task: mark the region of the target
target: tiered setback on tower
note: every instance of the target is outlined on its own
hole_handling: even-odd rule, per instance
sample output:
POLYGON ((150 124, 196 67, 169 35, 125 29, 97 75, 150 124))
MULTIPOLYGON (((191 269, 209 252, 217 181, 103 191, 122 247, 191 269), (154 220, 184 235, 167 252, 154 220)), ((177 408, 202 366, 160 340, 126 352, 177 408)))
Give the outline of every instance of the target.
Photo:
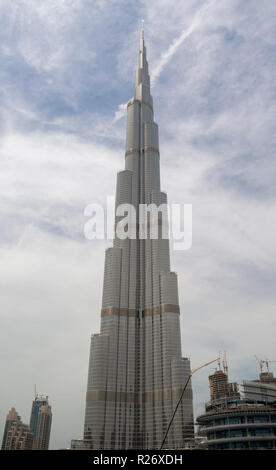
MULTIPOLYGON (((161 227, 168 224, 167 216, 158 214, 158 239, 149 239, 150 223, 147 225, 147 239, 139 239, 139 204, 167 204, 166 194, 160 191, 158 125, 154 122, 153 107, 144 39, 142 32, 134 98, 128 102, 125 170, 117 174, 116 206, 126 203, 131 204, 136 208, 136 239, 127 238, 123 240, 115 236, 114 245, 106 251, 100 334, 92 335, 87 389, 84 440, 95 449, 149 449, 160 448, 167 426, 190 372, 189 360, 181 357, 181 345, 178 291, 176 274, 170 271, 169 241, 161 237, 161 227)), ((192 389, 188 386, 169 433, 165 446, 170 449, 183 448, 183 439, 193 437, 193 422, 192 389)), ((115 217, 115 224, 119 222, 122 217, 115 217)))

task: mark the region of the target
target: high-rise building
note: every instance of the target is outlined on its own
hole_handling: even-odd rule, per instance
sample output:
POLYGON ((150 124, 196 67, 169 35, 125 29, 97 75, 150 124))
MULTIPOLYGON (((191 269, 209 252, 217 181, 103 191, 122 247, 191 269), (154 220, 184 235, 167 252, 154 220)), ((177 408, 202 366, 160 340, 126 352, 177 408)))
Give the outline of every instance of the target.
POLYGON ((51 408, 49 405, 47 396, 45 397, 41 395, 36 395, 34 401, 33 399, 30 421, 30 428, 32 432, 34 439, 33 449, 40 449, 47 450, 49 442, 50 437, 51 423, 52 417, 51 408))
MULTIPOLYGON (((169 242, 161 233, 168 223, 165 211, 146 223, 146 239, 141 238, 138 215, 141 204, 167 205, 167 196, 160 188, 158 127, 154 120, 153 103, 150 90, 150 82, 143 31, 140 40, 139 61, 135 84, 134 98, 128 102, 125 162, 125 169, 117 174, 116 209, 122 204, 131 204, 135 209, 136 216, 132 226, 135 236, 122 239, 116 232, 113 247, 106 250, 100 334, 92 334, 87 388, 84 433, 85 446, 89 445, 94 449, 152 449, 159 448, 171 417, 190 372, 190 360, 181 356, 180 316, 177 276, 170 268, 169 242), (150 239, 150 233, 154 223, 159 227, 157 239, 150 239)), ((194 436, 193 420, 192 389, 189 383, 165 442, 165 448, 174 449, 183 448, 183 441, 194 436)), ((115 228, 120 224, 122 216, 115 215, 115 228)))
POLYGON ((49 444, 51 427, 52 417, 51 406, 47 405, 42 405, 39 409, 36 431, 35 433, 33 447, 34 450, 48 450, 49 444))
POLYGON ((212 402, 219 400, 226 397, 238 397, 239 395, 238 388, 236 383, 228 383, 228 374, 221 370, 216 370, 215 373, 209 376, 210 397, 212 402))
POLYGON ((2 442, 2 446, 1 448, 2 450, 5 449, 8 433, 12 425, 16 423, 21 423, 21 418, 17 412, 15 408, 11 408, 6 418, 5 426, 4 431, 2 442))
MULTIPOLYGON (((206 439, 201 443, 201 447, 212 450, 237 449, 253 450, 260 449, 276 449, 276 385, 271 383, 272 375, 268 379, 268 383, 264 383, 265 377, 261 380, 249 381, 243 381, 241 388, 241 393, 237 393, 237 389, 237 384, 228 384, 229 385, 236 385, 232 388, 236 393, 230 394, 228 387, 225 387, 225 392, 224 397, 220 389, 219 396, 211 397, 211 401, 205 405, 205 413, 197 417, 197 422, 199 425, 199 435, 206 439)), ((228 375, 226 382, 228 383, 228 375)))
POLYGON ((15 408, 12 408, 7 415, 4 432, 2 444, 2 450, 31 450, 33 442, 33 436, 28 425, 22 423, 21 418, 16 411, 15 408))
POLYGON ((216 370, 215 373, 209 376, 210 396, 211 400, 215 400, 219 398, 227 396, 228 384, 228 375, 221 370, 216 370))
POLYGON ((31 415, 30 420, 30 428, 34 436, 35 436, 36 432, 39 410, 41 406, 48 405, 48 398, 47 396, 45 397, 41 395, 35 394, 35 398, 32 403, 31 415))

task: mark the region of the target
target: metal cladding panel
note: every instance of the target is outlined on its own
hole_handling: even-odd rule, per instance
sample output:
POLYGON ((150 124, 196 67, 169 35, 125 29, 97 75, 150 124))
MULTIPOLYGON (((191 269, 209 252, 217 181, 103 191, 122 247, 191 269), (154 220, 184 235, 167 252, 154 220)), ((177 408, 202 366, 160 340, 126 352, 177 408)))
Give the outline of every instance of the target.
POLYGON ((91 336, 91 349, 89 369, 88 382, 88 390, 104 390, 106 386, 107 374, 108 357, 109 343, 109 336, 107 335, 96 334, 91 336), (105 361, 102 360, 105 359, 105 361))
POLYGON ((151 192, 151 202, 157 205, 158 206, 162 204, 167 204, 167 194, 158 190, 156 190, 153 188, 151 192))
POLYGON ((126 169, 132 172, 132 204, 137 208, 139 200, 139 178, 140 154, 138 150, 136 150, 126 154, 125 165, 126 165, 126 169))
MULTIPOLYGON (((153 110, 150 103, 151 103, 151 99, 149 102, 143 102, 141 106, 141 122, 149 121, 153 121, 153 110)), ((141 128, 141 136, 144 143, 145 136, 144 138, 144 135, 145 128, 144 124, 141 128)))
POLYGON ((162 305, 163 304, 170 304, 177 305, 179 304, 178 293, 177 275, 173 272, 161 272, 160 275, 161 300, 162 305))
POLYGON ((153 305, 153 272, 152 265, 153 261, 152 256, 152 242, 150 239, 146 239, 148 240, 145 240, 145 255, 146 259, 145 272, 145 307, 149 307, 153 305))
MULTIPOLYGON (((160 188, 159 148, 158 127, 155 123, 144 41, 142 36, 140 44, 139 63, 136 75, 134 99, 128 102, 125 165, 125 169, 117 174, 116 209, 121 204, 132 203, 136 210, 136 219, 131 221, 136 232, 136 239, 115 237, 113 247, 106 251, 101 319, 101 334, 93 336, 91 344, 86 407, 84 436, 90 443, 92 449, 159 449, 168 424, 190 371, 189 361, 181 357, 180 317, 176 274, 170 271, 169 239, 161 236, 168 233, 167 195, 160 188), (146 239, 139 238, 139 204, 150 204, 163 205, 163 210, 155 214, 153 219, 146 222, 146 239), (158 230, 156 239, 150 237, 152 227, 158 230)), ((190 384, 177 413, 172 427, 165 444, 165 448, 174 449, 183 448, 183 438, 193 437, 192 389, 190 384)), ((115 216, 115 225, 125 216, 115 216)))
POLYGON ((117 174, 116 200, 116 209, 118 205, 128 203, 129 205, 132 201, 132 175, 133 175, 132 171, 128 170, 123 170, 117 174))
POLYGON ((104 432, 105 421, 104 418, 104 397, 108 372, 109 337, 102 335, 93 335, 91 338, 91 342, 90 357, 88 373, 88 382, 86 398, 86 405, 84 431, 84 439, 87 439, 93 442, 95 448, 101 447, 101 437, 104 432), (101 391, 101 398, 100 409, 98 401, 95 398, 97 391, 101 391))
POLYGON ((150 150, 145 152, 145 170, 144 168, 145 176, 145 203, 149 204, 152 202, 151 197, 153 191, 160 191, 160 178, 159 161, 159 157, 158 153, 150 150))
POLYGON ((173 389, 177 390, 174 396, 174 404, 176 405, 181 395, 182 391, 182 383, 186 384, 188 380, 185 392, 176 415, 176 418, 173 423, 173 428, 172 432, 176 435, 180 436, 182 438, 178 443, 179 447, 182 441, 187 437, 193 436, 194 429, 193 428, 193 424, 194 420, 193 415, 193 408, 192 399, 193 397, 191 379, 189 382, 189 375, 191 371, 190 366, 190 362, 188 358, 173 357, 171 365, 172 369, 172 383, 173 389))
POLYGON ((126 146, 126 151, 130 151, 131 149, 135 149, 140 148, 140 101, 134 100, 128 104, 127 113, 127 123, 126 146))
POLYGON ((119 307, 120 303, 120 289, 121 281, 120 277, 121 267, 122 252, 121 248, 112 247, 106 250, 105 264, 104 275, 104 281, 103 294, 102 307, 109 307, 107 306, 119 307))
POLYGON ((136 87, 139 83, 143 83, 146 84, 149 88, 150 86, 150 78, 148 74, 143 68, 139 68, 136 72, 136 87))
POLYGON ((140 84, 136 86, 135 91, 135 95, 134 95, 136 100, 143 101, 146 103, 149 103, 151 106, 151 99, 149 86, 146 85, 142 83, 140 83, 140 84))
POLYGON ((133 310, 136 310, 137 306, 137 295, 138 283, 137 281, 138 273, 137 248, 138 244, 137 240, 130 240, 129 261, 129 308, 133 310))
POLYGON ((152 148, 158 150, 159 148, 158 126, 155 122, 150 121, 149 122, 145 122, 144 125, 145 131, 144 129, 145 140, 144 145, 145 143, 145 150, 147 147, 152 148))

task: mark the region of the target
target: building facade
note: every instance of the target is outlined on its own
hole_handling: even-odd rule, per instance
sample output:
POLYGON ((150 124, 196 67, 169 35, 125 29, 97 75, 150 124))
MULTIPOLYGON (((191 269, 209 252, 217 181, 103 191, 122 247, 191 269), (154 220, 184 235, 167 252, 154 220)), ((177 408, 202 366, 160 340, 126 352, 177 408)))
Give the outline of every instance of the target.
POLYGON ((42 405, 39 410, 37 424, 36 432, 34 438, 33 450, 48 450, 50 437, 52 418, 51 406, 47 405, 42 405))
POLYGON ((228 374, 218 369, 215 373, 209 376, 209 380, 210 396, 212 402, 221 398, 230 397, 239 397, 238 387, 236 383, 228 383, 228 374))
MULTIPOLYGON (((113 247, 106 250, 100 334, 92 334, 87 388, 84 433, 84 444, 94 449, 154 449, 160 446, 170 419, 190 372, 190 360, 181 356, 180 317, 177 276, 170 268, 169 240, 161 235, 168 225, 166 212, 158 213, 155 221, 146 221, 146 238, 141 238, 138 216, 141 204, 167 205, 167 195, 161 190, 160 181, 158 127, 155 123, 143 31, 140 43, 138 70, 136 74, 134 97, 128 102, 125 162, 125 169, 117 174, 116 211, 121 204, 131 204, 135 209, 135 219, 131 221, 135 237, 122 239, 116 231, 113 247), (157 228, 157 238, 151 240, 150 231, 155 223, 157 228)), ((182 448, 184 440, 194 436, 193 421, 192 389, 189 383, 165 444, 165 448, 173 449, 182 448)), ((123 217, 117 213, 114 227, 119 228, 123 217)))
POLYGON ((266 449, 276 449, 276 406, 261 404, 262 405, 253 404, 244 400, 239 400, 234 404, 228 402, 226 406, 211 409, 204 414, 198 417, 197 421, 200 426, 199 430, 199 434, 208 438, 202 445, 210 450, 243 449, 247 450, 266 449))
POLYGON ((45 396, 35 394, 35 398, 32 403, 31 413, 30 420, 30 428, 34 436, 35 436, 37 427, 39 411, 41 406, 48 405, 48 397, 43 397, 45 396))
POLYGON ((32 404, 32 407, 30 421, 30 428, 33 435, 33 450, 48 450, 50 436, 52 417, 51 407, 48 402, 48 398, 37 394, 32 404))
POLYGON ((91 448, 91 444, 89 441, 85 441, 82 439, 74 439, 72 440, 71 441, 71 445, 70 449, 73 450, 90 450, 91 448))
POLYGON ((6 418, 6 419, 3 436, 1 449, 3 450, 5 449, 8 433, 11 427, 14 423, 21 423, 21 418, 17 412, 15 408, 11 408, 6 418))
POLYGON ((8 414, 6 420, 3 438, 2 445, 2 450, 32 450, 33 440, 33 435, 28 425, 22 423, 21 418, 13 407, 8 414))
POLYGON ((205 414, 200 415, 197 419, 199 427, 198 434, 206 439, 201 446, 211 450, 242 449, 248 450, 265 449, 276 449, 276 386, 270 382, 267 384, 263 382, 264 378, 260 381, 243 381, 242 389, 241 393, 235 396, 230 396, 227 394, 218 398, 211 398, 210 402, 205 405, 205 414))
POLYGON ((272 382, 270 377, 267 383, 263 380, 255 381, 249 381, 243 380, 243 389, 244 397, 248 400, 252 402, 271 403, 276 402, 276 381, 272 382))

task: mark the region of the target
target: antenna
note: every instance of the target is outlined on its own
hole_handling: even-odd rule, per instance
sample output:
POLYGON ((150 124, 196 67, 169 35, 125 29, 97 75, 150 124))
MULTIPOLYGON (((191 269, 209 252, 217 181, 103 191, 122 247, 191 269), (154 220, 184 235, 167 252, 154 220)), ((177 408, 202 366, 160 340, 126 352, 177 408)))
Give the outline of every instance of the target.
POLYGON ((144 39, 144 20, 143 18, 141 22, 142 24, 142 39, 144 39))

